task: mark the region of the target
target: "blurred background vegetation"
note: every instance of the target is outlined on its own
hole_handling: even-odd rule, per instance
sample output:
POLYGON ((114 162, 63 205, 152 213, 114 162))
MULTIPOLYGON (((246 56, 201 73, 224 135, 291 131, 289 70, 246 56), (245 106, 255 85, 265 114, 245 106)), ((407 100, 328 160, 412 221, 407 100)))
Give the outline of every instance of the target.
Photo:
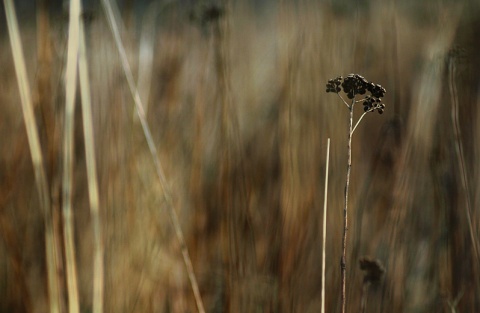
MULTIPOLYGON (((324 93, 327 79, 356 72, 387 89, 385 114, 369 113, 354 133, 347 271, 348 312, 359 312, 364 278, 357 261, 365 255, 379 260, 387 270, 383 280, 370 288, 366 312, 480 312, 479 212, 480 200, 480 109, 480 60, 478 37, 480 30, 480 7, 477 1, 351 1, 137 1, 116 2, 122 25, 121 34, 181 225, 207 312, 319 312, 321 289, 322 216, 327 137, 331 139, 329 199, 327 223, 326 312, 340 311, 340 268, 343 195, 346 166, 348 111, 335 95, 324 93)), ((89 65, 103 239, 105 250, 105 312, 196 312, 196 308, 178 242, 167 211, 165 198, 137 117, 116 46, 100 2, 83 2, 89 65)), ((45 232, 27 139, 3 5, 0 23, 0 312, 49 312, 45 248, 45 232)), ((62 143, 65 101, 64 86, 68 21, 68 2, 43 0, 15 2, 48 180, 53 223, 57 240, 62 242, 62 143)), ((92 312, 93 250, 92 220, 89 207, 80 98, 77 94, 73 204, 80 312, 92 312)), ((61 313, 68 308, 64 250, 57 253, 57 276, 62 296, 61 313)))

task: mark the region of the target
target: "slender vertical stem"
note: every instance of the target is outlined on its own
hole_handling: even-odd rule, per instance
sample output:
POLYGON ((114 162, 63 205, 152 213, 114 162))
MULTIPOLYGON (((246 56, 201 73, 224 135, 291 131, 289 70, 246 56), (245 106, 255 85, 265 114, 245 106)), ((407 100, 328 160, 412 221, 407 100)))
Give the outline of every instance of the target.
POLYGON ((328 183, 329 165, 330 143, 330 138, 328 138, 327 145, 326 163, 325 178, 324 204, 323 217, 323 235, 322 258, 322 278, 321 301, 321 313, 325 313, 325 282, 326 278, 325 274, 326 244, 326 234, 327 202, 328 183))
POLYGON ((349 125, 348 138, 347 149, 348 153, 347 162, 347 169, 345 191, 345 203, 343 212, 344 214, 344 225, 342 243, 341 273, 342 285, 342 296, 341 300, 342 304, 342 313, 346 313, 346 245, 347 241, 348 219, 348 210, 347 212, 348 204, 348 195, 350 179, 351 167, 351 146, 353 130, 353 107, 355 102, 353 98, 352 103, 349 107, 349 125))
POLYGON ((87 170, 89 200, 92 222, 94 246, 93 255, 93 282, 92 313, 103 313, 104 301, 103 297, 104 293, 104 278, 105 274, 104 261, 104 246, 102 234, 102 228, 100 212, 99 195, 95 154, 94 130, 93 128, 90 89, 84 24, 83 19, 79 19, 79 55, 78 64, 80 88, 82 104, 82 116, 84 136, 86 166, 87 170))
POLYGON ((65 254, 68 301, 68 311, 71 313, 77 313, 80 311, 78 289, 77 269, 75 253, 74 226, 73 218, 72 199, 73 160, 74 152, 74 131, 75 109, 75 100, 77 77, 78 53, 78 42, 80 7, 80 1, 73 0, 70 4, 68 47, 67 60, 65 78, 65 90, 66 94, 65 113, 64 131, 63 154, 62 200, 62 210, 65 254))

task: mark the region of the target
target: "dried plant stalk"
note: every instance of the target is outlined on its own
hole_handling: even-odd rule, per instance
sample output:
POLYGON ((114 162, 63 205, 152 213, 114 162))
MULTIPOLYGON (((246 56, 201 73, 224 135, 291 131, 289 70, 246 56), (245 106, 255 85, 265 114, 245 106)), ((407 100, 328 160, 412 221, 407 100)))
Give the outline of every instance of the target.
POLYGON ((344 78, 340 76, 334 79, 330 79, 326 85, 326 92, 332 92, 338 95, 349 111, 349 124, 347 144, 347 168, 345 190, 344 196, 343 219, 342 253, 341 262, 341 308, 342 313, 346 313, 346 260, 348 221, 348 195, 350 184, 350 178, 352 162, 352 137, 353 133, 366 113, 377 111, 380 115, 384 112, 385 106, 381 101, 387 91, 380 85, 369 82, 363 77, 357 74, 350 74, 344 78), (361 102, 364 107, 364 112, 353 127, 353 121, 354 105, 361 102), (345 101, 339 93, 343 90, 350 102, 345 101), (370 94, 361 99, 356 100, 357 95, 364 96, 367 92, 370 94))
POLYGON ((92 219, 94 244, 93 269, 93 313, 102 313, 104 305, 104 246, 103 241, 99 202, 99 191, 96 166, 94 133, 91 108, 91 97, 88 67, 88 62, 83 19, 80 19, 79 30, 79 57, 78 61, 79 67, 79 72, 80 88, 82 103, 82 113, 87 173, 90 211, 92 219))
POLYGON ((344 195, 343 224, 344 222, 342 241, 342 247, 341 270, 342 292, 342 313, 346 313, 346 249, 347 241, 348 219, 348 195, 350 184, 350 179, 352 160, 351 154, 352 154, 351 150, 353 127, 353 102, 349 109, 349 128, 347 146, 347 169, 345 189, 344 195))
POLYGON ((57 248, 53 228, 51 206, 48 181, 46 176, 44 164, 37 127, 34 115, 32 98, 29 85, 21 40, 14 5, 12 0, 4 0, 7 23, 16 73, 20 94, 23 114, 32 161, 35 174, 35 179, 40 202, 41 209, 44 216, 45 232, 46 256, 46 261, 48 281, 48 291, 50 310, 51 313, 56 313, 60 312, 60 300, 59 279, 56 272, 56 252, 57 248))
POLYGON ((324 200, 323 217, 323 234, 322 257, 322 278, 321 301, 321 313, 325 313, 325 282, 326 278, 325 274, 326 262, 326 231, 327 209, 328 189, 329 165, 330 143, 330 138, 328 138, 327 145, 326 161, 325 180, 324 200))
POLYGON ((79 33, 79 27, 80 5, 79 0, 72 0, 70 3, 70 13, 68 39, 68 45, 65 83, 66 101, 64 127, 63 159, 62 198, 62 209, 64 237, 66 274, 69 313, 79 313, 79 308, 77 274, 77 270, 75 252, 74 229, 72 206, 72 187, 74 140, 75 98, 77 78, 78 45, 79 33))

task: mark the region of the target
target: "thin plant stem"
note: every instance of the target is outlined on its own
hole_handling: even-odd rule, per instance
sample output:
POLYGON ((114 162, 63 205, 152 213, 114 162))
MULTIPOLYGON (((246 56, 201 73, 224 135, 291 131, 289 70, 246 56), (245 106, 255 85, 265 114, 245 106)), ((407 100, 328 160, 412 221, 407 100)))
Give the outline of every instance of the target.
POLYGON ((355 130, 363 118, 366 114, 367 113, 371 111, 366 111, 368 112, 364 112, 357 122, 353 128, 352 133, 353 134, 355 130))
MULTIPOLYGON (((361 121, 367 113, 374 111, 376 109, 372 108, 374 109, 369 109, 368 111, 364 112, 358 120, 353 128, 352 132, 352 136, 357 127, 360 123, 361 121)), ((357 103, 360 101, 356 101, 357 103)))
POLYGON ((326 263, 326 232, 327 222, 326 224, 327 218, 327 199, 328 193, 327 195, 328 190, 329 166, 330 144, 330 138, 328 138, 327 143, 326 163, 325 180, 324 198, 323 219, 323 230, 322 261, 322 277, 321 300, 321 313, 325 313, 325 283, 326 277, 325 273, 326 263))
POLYGON ((69 313, 80 313, 79 305, 77 275, 75 251, 74 230, 72 206, 73 153, 74 151, 74 130, 75 108, 75 98, 77 78, 78 52, 80 5, 79 0, 72 0, 70 3, 70 12, 68 42, 67 59, 65 79, 65 88, 66 96, 64 130, 63 155, 62 201, 62 210, 64 238, 66 275, 69 313))
POLYGON ((93 228, 94 251, 93 260, 93 306, 92 313, 102 313, 104 304, 103 296, 104 294, 104 248, 99 203, 99 190, 97 176, 95 153, 94 132, 93 127, 91 107, 90 86, 88 70, 87 55, 83 20, 80 18, 79 37, 79 57, 78 61, 80 88, 82 104, 82 115, 84 135, 85 152, 87 172, 90 211, 91 213, 93 228))
POLYGON ((350 109, 350 106, 349 105, 343 98, 339 93, 336 93, 337 95, 342 101, 346 106, 346 107, 350 109))
POLYGON ((342 242, 341 274, 342 287, 341 296, 342 313, 346 313, 346 248, 347 242, 348 220, 348 195, 350 182, 351 166, 351 159, 352 161, 351 152, 351 148, 353 129, 353 108, 355 101, 353 98, 351 105, 349 107, 349 126, 347 146, 347 169, 345 189, 344 209, 343 212, 344 222, 342 242))
POLYGON ((181 252, 195 300, 198 312, 203 313, 205 312, 198 285, 194 272, 191 260, 177 214, 174 207, 170 189, 165 176, 149 126, 147 122, 144 109, 140 95, 136 87, 132 72, 129 64, 124 46, 122 42, 112 6, 109 0, 102 0, 102 4, 118 50, 120 55, 121 61, 129 88, 135 103, 136 111, 140 120, 144 135, 152 157, 157 175, 163 192, 168 214, 169 214, 173 227, 180 245, 181 252))
POLYGON ((37 190, 40 202, 40 207, 44 216, 45 232, 45 237, 46 261, 48 285, 49 307, 51 313, 56 313, 60 312, 60 299, 59 280, 56 271, 57 266, 56 261, 56 252, 58 248, 55 241, 53 228, 51 206, 48 181, 46 176, 44 164, 37 127, 34 115, 32 96, 30 90, 27 74, 24 55, 20 37, 18 23, 15 11, 13 0, 4 0, 5 11, 13 58, 20 93, 23 116, 34 170, 37 190))

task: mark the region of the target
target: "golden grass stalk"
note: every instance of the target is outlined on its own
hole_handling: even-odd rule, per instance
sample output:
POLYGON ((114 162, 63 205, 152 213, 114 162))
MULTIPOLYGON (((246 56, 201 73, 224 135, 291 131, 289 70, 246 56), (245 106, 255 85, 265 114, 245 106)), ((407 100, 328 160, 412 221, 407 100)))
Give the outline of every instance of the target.
POLYGON ((75 100, 78 56, 79 32, 80 4, 79 0, 72 0, 70 3, 70 13, 68 39, 66 72, 65 77, 65 88, 66 96, 64 128, 63 157, 62 201, 62 209, 65 251, 66 273, 69 313, 79 313, 79 307, 77 273, 75 253, 74 231, 72 205, 72 187, 73 165, 74 139, 75 100))
POLYGON ((53 228, 51 210, 51 203, 49 193, 49 187, 46 175, 37 127, 34 115, 32 97, 30 90, 21 40, 14 5, 12 0, 4 0, 7 24, 16 74, 20 93, 22 109, 33 166, 35 174, 35 179, 40 202, 41 209, 44 216, 45 232, 46 256, 46 261, 48 281, 48 291, 50 312, 55 313, 60 312, 60 295, 59 284, 56 272, 56 247, 53 228))
POLYGON ((323 219, 323 229, 322 260, 322 277, 321 300, 321 313, 325 313, 325 284, 326 278, 325 274, 326 262, 326 230, 327 210, 328 182, 329 166, 330 144, 330 138, 328 138, 327 143, 326 163, 325 180, 324 198, 323 219))
POLYGON ((102 4, 118 50, 121 58, 122 65, 130 91, 134 100, 136 111, 140 120, 144 135, 152 157, 157 175, 163 192, 167 209, 169 215, 175 232, 180 245, 182 255, 191 287, 193 291, 198 312, 203 313, 205 312, 198 285, 193 269, 193 267, 176 211, 174 208, 170 189, 165 177, 163 168, 157 152, 153 138, 148 124, 146 118, 144 109, 141 98, 135 83, 127 57, 125 49, 123 45, 112 5, 109 0, 102 0, 102 4))
POLYGON ((91 97, 88 67, 88 62, 83 21, 81 18, 79 24, 79 60, 78 58, 80 87, 82 103, 82 114, 86 160, 87 173, 90 208, 93 226, 94 248, 93 273, 93 313, 102 313, 104 305, 104 249, 101 222, 99 203, 99 191, 97 177, 94 135, 91 107, 91 97))

